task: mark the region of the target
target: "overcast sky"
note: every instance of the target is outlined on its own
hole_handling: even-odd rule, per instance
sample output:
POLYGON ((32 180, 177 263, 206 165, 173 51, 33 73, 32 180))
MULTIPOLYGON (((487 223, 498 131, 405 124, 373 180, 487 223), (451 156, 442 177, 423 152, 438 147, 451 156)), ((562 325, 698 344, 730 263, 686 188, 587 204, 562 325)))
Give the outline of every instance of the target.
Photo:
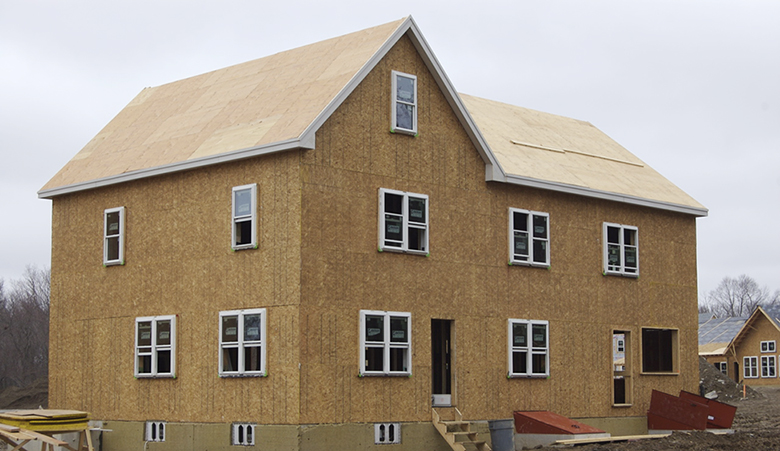
POLYGON ((19 279, 26 265, 49 266, 50 258, 51 201, 37 199, 37 191, 141 90, 412 15, 457 90, 469 94, 591 122, 711 210, 708 217, 698 219, 699 293, 714 289, 723 277, 746 274, 773 290, 780 288, 780 3, 776 1, 637 1, 557 0, 383 1, 195 1, 69 1, 1 0, 0 5, 0 279, 19 279))

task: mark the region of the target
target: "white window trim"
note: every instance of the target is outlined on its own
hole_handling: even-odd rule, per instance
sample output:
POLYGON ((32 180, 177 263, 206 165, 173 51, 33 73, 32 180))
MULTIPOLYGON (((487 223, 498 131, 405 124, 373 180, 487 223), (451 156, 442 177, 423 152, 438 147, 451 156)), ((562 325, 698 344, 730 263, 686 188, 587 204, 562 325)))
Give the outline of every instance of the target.
POLYGON ((384 251, 399 252, 421 255, 429 255, 430 216, 429 211, 429 197, 426 195, 383 188, 379 188, 379 224, 378 243, 380 252, 384 251), (386 243, 385 210, 385 193, 398 195, 403 197, 402 204, 402 227, 403 239, 397 246, 386 243), (409 197, 414 198, 424 199, 425 203, 425 224, 414 223, 414 225, 410 225, 409 216, 409 197), (409 228, 424 229, 424 237, 423 250, 409 249, 409 228))
POLYGON ((718 370, 719 371, 724 374, 727 375, 727 373, 728 367, 727 362, 716 362, 715 365, 718 370))
POLYGON ((769 341, 761 341, 760 344, 760 348, 762 353, 774 353, 776 349, 776 342, 775 340, 771 340, 769 341))
POLYGON ((145 426, 145 442, 165 442, 165 439, 167 426, 166 422, 160 421, 146 421, 145 426))
POLYGON ((219 312, 219 375, 223 377, 235 377, 248 376, 263 377, 267 376, 266 365, 266 354, 267 350, 266 337, 266 308, 251 309, 224 311, 219 312), (258 314, 261 316, 260 348, 261 368, 259 371, 245 371, 244 351, 245 346, 258 344, 257 342, 245 343, 244 338, 244 316, 258 314), (222 342, 223 334, 223 323, 222 319, 226 316, 238 316, 238 343, 232 343, 226 344, 222 342), (223 357, 222 353, 225 348, 238 348, 239 370, 235 371, 227 371, 223 369, 223 357))
POLYGON ((507 332, 508 356, 508 378, 515 378, 526 377, 524 378, 547 377, 550 375, 550 352, 549 329, 549 321, 542 320, 509 319, 507 332), (513 342, 513 324, 526 324, 528 333, 527 340, 527 346, 515 346, 513 342), (513 351, 526 351, 526 368, 528 372, 524 373, 517 373, 513 372, 513 351), (546 335, 545 339, 546 347, 542 348, 537 347, 533 347, 532 335, 533 325, 544 325, 546 335), (545 354, 545 369, 544 373, 533 373, 533 355, 545 354))
POLYGON ((118 207, 104 210, 104 217, 103 262, 104 266, 120 265, 124 265, 124 248, 125 226, 125 207, 118 207), (108 259, 108 240, 117 236, 118 235, 108 235, 108 214, 119 212, 118 254, 118 259, 108 259))
POLYGON ((257 188, 256 184, 249 184, 232 188, 231 201, 231 248, 234 250, 253 249, 257 249, 257 188), (249 189, 251 193, 251 213, 248 215, 236 215, 236 192, 249 189), (236 223, 247 221, 251 221, 251 243, 240 245, 236 244, 236 223))
POLYGON ((549 213, 513 208, 509 207, 509 259, 510 265, 520 265, 550 268, 550 222, 549 213), (521 213, 527 215, 527 221, 526 228, 528 235, 528 260, 524 260, 516 258, 514 246, 514 234, 515 230, 514 217, 514 213, 521 213), (533 231, 533 220, 534 216, 541 216, 546 218, 546 239, 535 238, 533 231), (534 242, 541 241, 546 242, 544 260, 543 262, 536 262, 534 252, 534 242))
POLYGON ((255 446, 256 428, 256 424, 252 423, 232 423, 231 446, 255 446), (241 429, 243 429, 243 434, 241 434, 241 429), (243 437, 239 436, 243 435, 243 437))
POLYGON ((746 379, 755 378, 759 378, 758 357, 756 356, 744 356, 743 359, 743 377, 746 379), (750 369, 752 374, 748 375, 750 369))
POLYGON ((618 275, 628 277, 639 277, 640 270, 639 257, 639 250, 638 227, 634 226, 603 222, 603 270, 605 275, 618 275), (609 243, 608 242, 608 228, 619 228, 619 244, 621 262, 618 268, 610 268, 608 254, 609 243), (627 269, 625 261, 625 251, 627 246, 624 242, 624 230, 630 230, 634 232, 636 241, 636 255, 636 268, 631 270, 627 269))
POLYGON ((410 312, 398 312, 367 310, 360 310, 359 333, 360 338, 359 357, 359 376, 411 376, 412 372, 412 321, 410 312), (373 341, 369 346, 365 340, 366 334, 366 316, 383 316, 384 340, 380 345, 373 341), (392 342, 390 334, 390 317, 405 317, 408 319, 407 342, 403 343, 392 342), (383 371, 370 371, 366 369, 365 349, 368 347, 379 347, 383 348, 383 371), (407 371, 390 371, 390 350, 393 348, 403 348, 407 349, 407 371))
POLYGON ((777 378, 777 358, 773 354, 768 356, 761 356, 761 378, 777 378), (771 371, 771 374, 767 374, 771 371))
POLYGON ((166 315, 164 316, 137 317, 135 321, 135 333, 134 372, 136 378, 159 378, 168 377, 175 378, 176 348, 176 315, 166 315), (151 331, 152 341, 151 346, 142 346, 145 348, 151 347, 151 352, 141 354, 139 349, 138 324, 142 322, 151 322, 152 327, 151 331), (170 345, 157 345, 157 322, 169 320, 171 324, 171 330, 170 345), (157 371, 157 352, 167 350, 171 352, 170 372, 162 373, 157 371), (151 355, 152 372, 148 373, 139 373, 138 362, 138 357, 142 355, 151 355))
POLYGON ((396 133, 401 133, 413 135, 417 134, 418 103, 417 94, 418 83, 416 75, 414 75, 392 70, 392 77, 391 110, 391 132, 396 133), (397 80, 399 76, 411 79, 413 80, 414 86, 413 102, 411 103, 399 101, 397 97, 397 80), (397 126, 397 105, 399 102, 407 105, 411 105, 413 110, 412 117, 412 129, 406 129, 397 126))

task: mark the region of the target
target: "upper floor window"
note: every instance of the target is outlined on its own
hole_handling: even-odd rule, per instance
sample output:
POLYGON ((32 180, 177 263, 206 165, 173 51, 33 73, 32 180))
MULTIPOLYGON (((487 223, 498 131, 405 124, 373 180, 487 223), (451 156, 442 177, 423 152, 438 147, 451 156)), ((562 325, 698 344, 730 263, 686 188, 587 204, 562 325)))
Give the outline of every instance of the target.
POLYGON ((219 374, 223 376, 265 376, 266 349, 265 344, 266 320, 266 309, 250 309, 246 310, 224 311, 220 313, 220 351, 219 374))
POLYGON ((379 251, 386 250, 422 254, 428 254, 428 229, 429 225, 428 214, 428 196, 424 195, 391 190, 382 188, 379 192, 379 251))
POLYGON ((142 317, 136 318, 135 377, 175 377, 175 348, 176 316, 170 315, 166 316, 142 317))
POLYGON ((510 264, 520 264, 546 267, 550 266, 549 238, 549 214, 525 210, 509 208, 509 217, 510 264))
POLYGON ((125 223, 124 225, 125 212, 124 207, 105 209, 104 214, 104 254, 103 261, 104 265, 119 265, 124 264, 124 245, 125 223))
POLYGON ((411 375, 411 314, 407 312, 393 312, 360 310, 360 376, 387 375, 411 375))
POLYGON ((604 270, 605 274, 629 276, 635 277, 639 275, 638 248, 638 231, 637 227, 618 224, 604 223, 603 226, 604 258, 604 270))
POLYGON ((417 77, 413 75, 392 71, 392 118, 391 131, 412 134, 417 134, 417 77))
POLYGON ((760 344, 761 351, 762 353, 769 352, 775 352, 776 348, 776 342, 773 340, 769 341, 761 341, 760 344))
POLYGON ((508 319, 509 377, 534 376, 549 376, 549 322, 536 320, 508 319))
POLYGON ((235 250, 253 248, 257 248, 256 229, 256 184, 237 186, 232 189, 232 248, 235 250))

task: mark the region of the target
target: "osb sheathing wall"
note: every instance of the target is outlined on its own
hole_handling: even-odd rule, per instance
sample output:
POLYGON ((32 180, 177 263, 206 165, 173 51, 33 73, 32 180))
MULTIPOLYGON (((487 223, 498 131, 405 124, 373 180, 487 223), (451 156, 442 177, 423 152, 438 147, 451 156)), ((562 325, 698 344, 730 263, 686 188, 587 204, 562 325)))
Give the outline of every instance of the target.
POLYGON ((192 421, 250 421, 262 423, 296 423, 298 419, 298 306, 300 294, 300 208, 299 153, 290 152, 57 197, 53 203, 53 237, 50 374, 50 407, 87 410, 97 419, 192 421), (218 311, 261 307, 268 308, 268 378, 218 378, 218 311), (136 316, 177 315, 176 378, 134 379, 134 323, 136 316), (258 249, 231 251, 231 187, 257 182, 258 208, 258 249), (124 206, 126 211, 125 266, 102 267, 103 209, 124 206))
POLYGON ((317 148, 303 155, 301 418, 302 423, 398 421, 427 421, 430 417, 431 373, 430 318, 454 319, 454 401, 469 418, 509 418, 513 410, 544 409, 575 417, 644 415, 648 407, 651 388, 676 393, 681 389, 695 390, 698 378, 697 351, 695 220, 690 216, 484 181, 484 165, 411 43, 404 38, 378 65, 317 134, 317 148), (358 377, 359 309, 412 312, 412 377, 358 377), (430 256, 377 252, 378 191, 380 187, 426 194, 430 201, 430 256), (550 320, 550 379, 507 379, 507 318, 550 320), (551 224, 551 269, 508 266, 508 207, 549 212, 551 224), (602 276, 602 224, 605 220, 639 227, 641 277, 636 279, 602 276), (679 328, 681 375, 640 376, 641 326, 679 328), (391 69, 418 76, 419 123, 417 137, 389 133, 391 69), (633 408, 611 408, 612 329, 632 331, 633 408))
MULTIPOLYGON (((780 380, 777 376, 777 362, 775 366, 775 377, 762 377, 761 356, 775 356, 776 363, 780 358, 779 351, 761 353, 761 341, 775 341, 777 347, 780 343, 780 332, 775 325, 770 322, 765 315, 759 313, 755 315, 755 321, 744 326, 748 329, 744 332, 743 338, 737 345, 735 349, 736 360, 739 364, 739 374, 736 375, 736 380, 741 381, 748 385, 776 385, 780 384, 780 380), (757 357, 758 367, 758 378, 744 378, 744 357, 757 357)), ((733 363, 730 363, 730 372, 733 373, 733 363)), ((733 362, 734 357, 730 355, 729 361, 733 362)))

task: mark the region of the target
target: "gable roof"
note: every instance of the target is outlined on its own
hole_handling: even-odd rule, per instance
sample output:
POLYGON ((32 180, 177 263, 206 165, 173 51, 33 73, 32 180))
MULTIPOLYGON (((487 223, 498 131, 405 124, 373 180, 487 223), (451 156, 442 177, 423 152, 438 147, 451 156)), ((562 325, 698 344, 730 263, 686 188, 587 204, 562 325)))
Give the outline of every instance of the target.
POLYGON ((737 317, 713 318, 711 314, 699 314, 698 340, 699 348, 699 355, 720 355, 724 354, 729 344, 739 332, 741 330, 747 319, 746 317, 737 317))
POLYGON ((409 36, 484 162, 486 180, 504 182, 704 216, 708 210, 589 123, 468 96, 458 95, 412 18, 404 19, 157 87, 144 89, 39 191, 39 197, 46 198, 142 178, 297 148, 314 148, 315 133, 319 128, 402 36, 409 36))

